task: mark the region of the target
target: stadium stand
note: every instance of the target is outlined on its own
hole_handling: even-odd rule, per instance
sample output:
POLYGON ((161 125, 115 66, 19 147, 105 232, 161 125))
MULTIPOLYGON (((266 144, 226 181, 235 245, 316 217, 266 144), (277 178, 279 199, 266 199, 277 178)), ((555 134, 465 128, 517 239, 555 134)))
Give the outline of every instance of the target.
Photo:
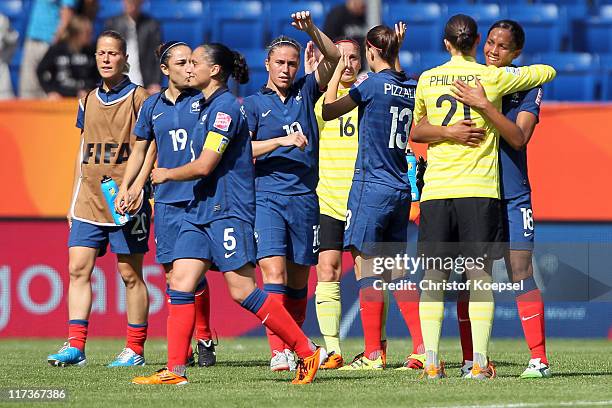
MULTIPOLYGON (((409 74, 416 77, 424 70, 444 62, 446 58, 442 41, 442 29, 449 16, 460 12, 476 17, 483 35, 496 19, 511 18, 520 22, 525 28, 527 39, 522 63, 548 57, 547 63, 559 64, 559 78, 547 93, 547 99, 588 100, 612 100, 611 70, 612 40, 612 0, 481 0, 433 1, 385 0, 382 9, 382 22, 392 24, 402 18, 408 25, 407 37, 402 50, 402 64, 409 74)), ((305 45, 306 36, 291 28, 289 14, 294 10, 311 9, 316 23, 322 24, 327 11, 344 0, 318 1, 296 0, 210 0, 145 0, 142 10, 161 21, 164 40, 182 39, 192 45, 207 41, 220 41, 245 53, 252 71, 253 82, 239 88, 240 94, 245 95, 258 89, 264 81, 266 75, 261 56, 270 39, 280 34, 286 34, 296 38, 305 45)), ((13 27, 24 37, 31 0, 1 0, 0 13, 7 15, 13 27)), ((123 12, 122 0, 102 0, 95 24, 95 32, 99 33, 106 18, 123 12)), ((21 43, 10 65, 12 84, 17 83, 21 53, 21 43)), ((481 46, 477 58, 482 61, 481 46)))
POLYGON ((558 71, 555 80, 545 86, 545 98, 548 100, 559 100, 590 101, 595 99, 597 86, 598 82, 597 77, 598 58, 588 53, 542 53, 544 54, 534 55, 530 63, 544 63, 552 65, 558 71))

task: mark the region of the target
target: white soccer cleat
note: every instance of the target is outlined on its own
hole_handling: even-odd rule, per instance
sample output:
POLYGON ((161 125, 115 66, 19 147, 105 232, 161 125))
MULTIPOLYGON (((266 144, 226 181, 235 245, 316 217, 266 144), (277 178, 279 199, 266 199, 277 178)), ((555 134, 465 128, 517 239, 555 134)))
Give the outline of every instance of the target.
POLYGON ((473 365, 473 361, 471 360, 465 360, 465 361, 462 367, 461 368, 461 377, 465 377, 469 375, 471 372, 473 365))
POLYGON ((280 351, 274 350, 273 353, 274 354, 270 362, 270 367, 271 371, 289 371, 290 369, 289 363, 287 359, 287 356, 284 351, 280 351))
POLYGON ((535 359, 530 359, 528 367, 525 370, 519 377, 523 379, 540 378, 547 378, 551 377, 551 374, 549 366, 541 362, 540 357, 535 359))

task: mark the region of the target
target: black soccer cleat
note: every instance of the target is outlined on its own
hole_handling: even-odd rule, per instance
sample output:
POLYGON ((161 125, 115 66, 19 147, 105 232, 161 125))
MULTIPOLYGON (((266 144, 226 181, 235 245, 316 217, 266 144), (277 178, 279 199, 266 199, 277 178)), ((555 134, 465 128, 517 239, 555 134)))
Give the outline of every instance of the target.
POLYGON ((208 367, 216 365, 216 358, 215 343, 212 339, 206 340, 199 339, 197 343, 198 357, 198 363, 199 367, 208 367))

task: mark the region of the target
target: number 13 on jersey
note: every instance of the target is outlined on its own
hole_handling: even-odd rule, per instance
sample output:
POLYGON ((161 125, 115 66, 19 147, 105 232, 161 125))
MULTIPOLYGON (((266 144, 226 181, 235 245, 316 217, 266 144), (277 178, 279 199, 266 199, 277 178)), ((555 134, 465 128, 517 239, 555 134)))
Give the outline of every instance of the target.
POLYGON ((407 147, 409 130, 412 123, 413 114, 410 108, 404 108, 400 111, 396 105, 389 108, 392 115, 391 131, 390 134, 388 147, 392 149, 396 147, 404 150, 407 147), (399 126, 399 132, 397 127, 400 123, 404 126, 399 126))

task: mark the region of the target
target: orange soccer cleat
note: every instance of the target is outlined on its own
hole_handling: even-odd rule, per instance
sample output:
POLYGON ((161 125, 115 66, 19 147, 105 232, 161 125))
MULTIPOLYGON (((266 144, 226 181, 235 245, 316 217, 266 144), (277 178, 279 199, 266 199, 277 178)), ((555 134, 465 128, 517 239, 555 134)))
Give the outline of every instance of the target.
POLYGON ((159 370, 150 376, 142 376, 133 378, 132 383, 135 384, 157 385, 161 384, 178 385, 183 385, 189 383, 186 377, 174 373, 166 368, 164 368, 159 370))
POLYGON ((317 347, 313 354, 307 358, 298 360, 296 376, 292 382, 292 384, 308 384, 313 382, 319 367, 323 362, 326 357, 326 351, 321 347, 317 347))
POLYGON ((321 363, 320 369, 337 369, 343 366, 344 362, 342 356, 332 351, 333 352, 329 353, 326 359, 322 365, 321 363))

